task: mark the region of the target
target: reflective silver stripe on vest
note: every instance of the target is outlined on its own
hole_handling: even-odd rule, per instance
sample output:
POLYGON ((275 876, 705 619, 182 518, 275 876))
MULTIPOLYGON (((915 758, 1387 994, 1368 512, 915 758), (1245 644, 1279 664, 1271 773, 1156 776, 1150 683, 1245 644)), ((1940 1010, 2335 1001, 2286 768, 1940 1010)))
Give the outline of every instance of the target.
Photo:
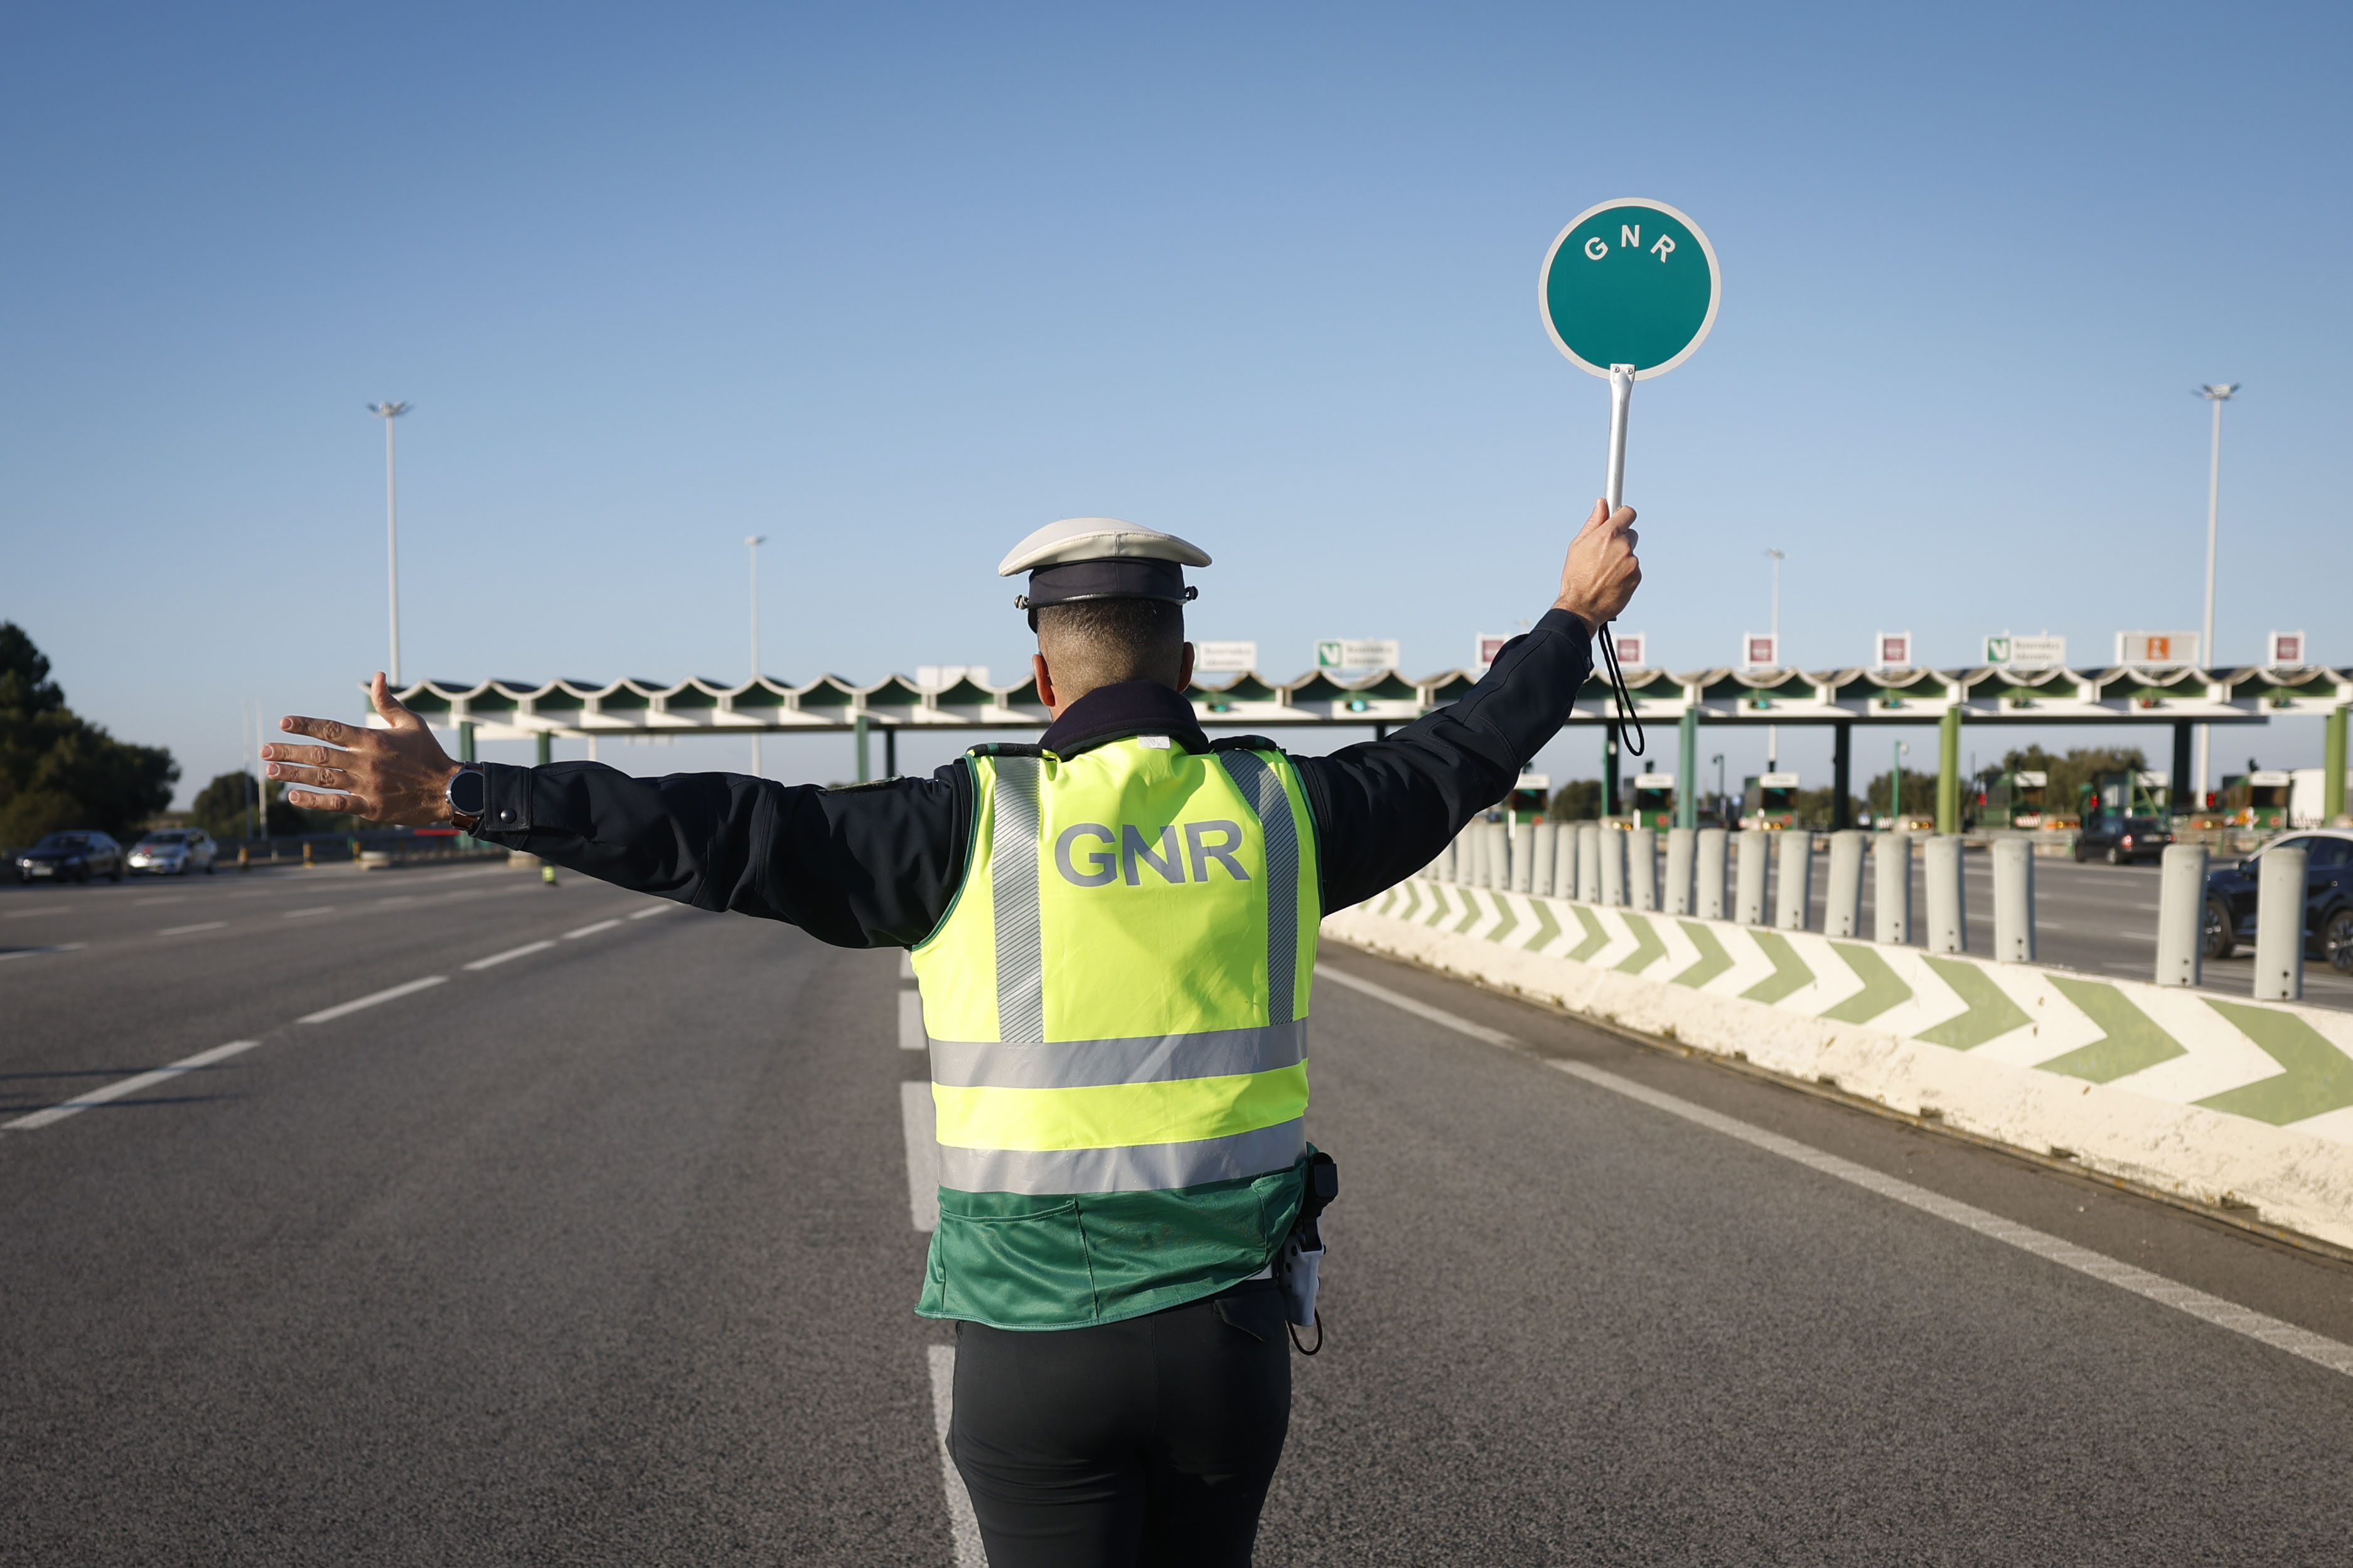
POLYGON ((1051 1194, 1164 1190, 1264 1174, 1290 1167, 1305 1151, 1303 1119, 1294 1119, 1272 1126, 1220 1138, 1173 1143, 1056 1151, 983 1150, 939 1144, 940 1186, 956 1191, 1051 1194))
POLYGON ((1040 826, 1039 795, 1040 762, 1035 757, 998 756, 995 760, 990 874, 994 922, 998 1034, 1004 1042, 1042 1044, 1045 1038, 1039 879, 1040 826))
POLYGON ((1301 1020, 1271 1026, 1148 1037, 1034 1044, 932 1040, 932 1081, 946 1086, 1015 1089, 1055 1089, 1167 1081, 1256 1073, 1294 1066, 1306 1058, 1307 1022, 1301 1020))
POLYGON ((1260 820, 1264 841, 1269 1020, 1278 1024, 1294 1018, 1300 857, 1296 829, 1285 787, 1273 767, 1261 757, 1241 750, 1218 753, 1220 760, 1260 820))

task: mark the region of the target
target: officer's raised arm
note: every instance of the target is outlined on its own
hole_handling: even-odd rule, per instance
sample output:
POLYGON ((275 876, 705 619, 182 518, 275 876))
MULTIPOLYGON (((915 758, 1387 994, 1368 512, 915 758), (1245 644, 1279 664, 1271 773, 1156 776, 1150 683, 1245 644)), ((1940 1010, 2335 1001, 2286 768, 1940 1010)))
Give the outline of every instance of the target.
POLYGON ((1297 761, 1324 832, 1322 906, 1328 913, 1375 896, 1429 864, 1472 817, 1504 797, 1529 760, 1556 733, 1593 667, 1592 638, 1599 628, 1622 612, 1641 580, 1633 510, 1598 502, 1567 549, 1555 601, 1528 632, 1506 644, 1482 679, 1463 698, 1379 741, 1297 761))

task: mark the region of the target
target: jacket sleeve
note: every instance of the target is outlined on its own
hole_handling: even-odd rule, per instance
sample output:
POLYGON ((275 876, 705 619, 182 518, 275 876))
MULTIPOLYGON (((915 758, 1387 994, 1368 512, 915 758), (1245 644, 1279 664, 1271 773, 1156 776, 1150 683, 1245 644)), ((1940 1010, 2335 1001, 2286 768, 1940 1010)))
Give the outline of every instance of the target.
POLYGON ((968 772, 960 759, 931 776, 833 789, 713 772, 640 779, 594 763, 562 763, 533 767, 489 764, 486 813, 475 836, 599 879, 711 910, 731 910, 788 921, 828 943, 848 947, 910 946, 925 938, 945 914, 966 852, 971 792, 968 772))
POLYGON ((1507 643, 1483 679, 1463 698, 1396 731, 1384 741, 1350 746, 1327 756, 1294 758, 1317 819, 1324 910, 1327 912, 1362 902, 1427 866, 1472 817, 1504 797, 1526 763, 1557 731, 1592 667, 1591 635, 1580 618, 1558 609, 1548 611, 1530 632, 1507 643))

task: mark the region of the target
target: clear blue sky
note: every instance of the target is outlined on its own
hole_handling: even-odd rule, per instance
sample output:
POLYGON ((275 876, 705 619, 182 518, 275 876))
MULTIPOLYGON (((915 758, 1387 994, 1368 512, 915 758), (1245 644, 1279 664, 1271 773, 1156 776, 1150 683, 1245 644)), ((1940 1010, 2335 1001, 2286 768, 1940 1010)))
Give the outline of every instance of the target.
MULTIPOLYGON (((2318 658, 2352 664, 2345 9, 2197 6, 818 8, 765 6, 47 7, 17 13, 0 72, 0 614, 28 627, 83 712, 182 758, 188 789, 237 762, 239 703, 345 714, 385 650, 381 431, 364 402, 411 400, 402 438, 405 665, 412 677, 739 677, 746 660, 743 534, 764 531, 767 671, 867 679, 928 662, 1020 666, 1026 643, 993 564, 1011 541, 1052 517, 1104 511, 1172 529, 1210 549, 1194 635, 1256 638, 1279 671, 1305 667, 1315 637, 1399 637, 1417 672, 1463 663, 1474 634, 1531 620, 1548 601, 1563 541, 1599 485, 1607 393, 1548 346, 1535 309, 1537 262, 1570 216, 1619 195, 1672 201, 1708 229, 1727 279, 1719 323, 1698 356, 1636 397, 1628 499, 1641 509, 1648 582, 1628 621, 1673 668, 1725 663, 1767 615, 1766 546, 1786 550, 1786 648, 1807 668, 1861 662, 1874 629, 1913 629, 1928 661, 1963 663, 1989 630, 2063 632, 2079 663, 2105 659, 2116 629, 2197 625, 2208 448, 2198 381, 2244 381, 2226 417, 2219 655, 2251 661, 2269 627, 2309 629, 2318 658)), ((2218 757, 2316 761, 2316 722, 2220 736, 2218 757)), ((739 742, 605 752, 627 767, 744 765, 739 742)), ((769 745, 781 776, 844 777, 846 742, 769 745)), ((1762 761, 1759 736, 1725 736, 1734 777, 1762 761)), ((1593 772, 1583 737, 1546 755, 1557 772, 1593 772)), ((1784 745, 1816 777, 1827 741, 1784 745)))

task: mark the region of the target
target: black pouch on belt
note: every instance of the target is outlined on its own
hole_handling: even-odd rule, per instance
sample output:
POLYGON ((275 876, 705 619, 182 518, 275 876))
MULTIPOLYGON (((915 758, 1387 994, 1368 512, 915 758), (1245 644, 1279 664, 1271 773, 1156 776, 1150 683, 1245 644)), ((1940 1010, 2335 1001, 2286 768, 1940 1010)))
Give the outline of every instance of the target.
POLYGON ((1336 1164, 1329 1154, 1317 1150, 1310 1154, 1300 1213, 1286 1239, 1276 1268, 1289 1321, 1301 1328, 1318 1325, 1316 1305, 1321 1265, 1325 1250, 1319 1222, 1321 1214, 1338 1195, 1336 1164))

